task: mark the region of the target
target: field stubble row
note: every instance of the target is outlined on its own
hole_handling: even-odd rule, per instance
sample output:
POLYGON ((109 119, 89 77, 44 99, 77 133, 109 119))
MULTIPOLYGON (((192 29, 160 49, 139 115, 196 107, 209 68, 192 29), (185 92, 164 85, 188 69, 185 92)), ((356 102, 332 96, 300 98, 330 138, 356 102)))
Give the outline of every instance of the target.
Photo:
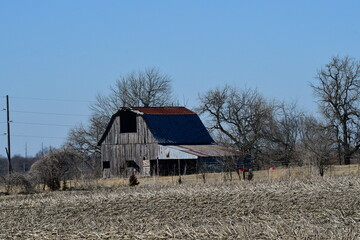
POLYGON ((131 187, 104 188, 90 191, 73 191, 35 194, 31 195, 13 195, 0 197, 0 239, 360 239, 360 179, 358 175, 320 178, 316 177, 297 179, 276 179, 271 181, 265 180, 189 184, 146 185, 131 187))

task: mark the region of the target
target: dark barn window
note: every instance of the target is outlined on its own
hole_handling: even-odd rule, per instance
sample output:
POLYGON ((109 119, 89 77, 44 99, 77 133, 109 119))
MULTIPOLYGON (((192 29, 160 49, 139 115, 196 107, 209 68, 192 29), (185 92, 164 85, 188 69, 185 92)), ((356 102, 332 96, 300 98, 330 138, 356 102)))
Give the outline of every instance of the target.
POLYGON ((108 161, 103 161, 103 169, 111 168, 110 167, 110 162, 108 161))
POLYGON ((120 133, 133 133, 137 131, 136 122, 136 114, 132 112, 122 112, 120 116, 120 133))

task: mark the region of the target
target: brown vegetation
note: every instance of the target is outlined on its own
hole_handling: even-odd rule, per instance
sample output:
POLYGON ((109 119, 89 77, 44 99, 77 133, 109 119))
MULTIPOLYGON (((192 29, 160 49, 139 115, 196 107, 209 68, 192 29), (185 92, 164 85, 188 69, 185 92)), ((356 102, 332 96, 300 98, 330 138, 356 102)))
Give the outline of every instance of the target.
POLYGON ((0 197, 0 239, 171 239, 295 239, 355 239, 360 237, 360 178, 356 176, 343 176, 341 177, 262 181, 250 181, 202 184, 161 185, 130 187, 123 187, 90 191, 74 191, 45 193, 29 195, 13 195, 0 197))

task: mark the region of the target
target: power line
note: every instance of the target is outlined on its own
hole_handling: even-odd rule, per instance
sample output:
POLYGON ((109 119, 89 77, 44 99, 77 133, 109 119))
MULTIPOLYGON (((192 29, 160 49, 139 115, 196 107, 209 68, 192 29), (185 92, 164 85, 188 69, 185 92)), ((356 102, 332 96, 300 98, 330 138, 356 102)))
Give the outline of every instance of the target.
MULTIPOLYGON (((57 112, 56 111, 52 112, 47 112, 45 109, 45 112, 39 111, 41 112, 35 111, 25 111, 9 110, 9 106, 3 109, 9 111, 7 112, 25 114, 44 115, 65 116, 72 117, 89 117, 92 115, 85 114, 57 112)), ((43 118, 44 122, 30 122, 32 121, 27 122, 25 121, 31 119, 18 119, 21 120, 26 120, 24 121, 10 121, 8 116, 8 120, 6 122, 0 121, 1 129, 4 124, 22 124, 29 125, 48 126, 48 128, 55 127, 72 127, 75 125, 66 124, 62 124, 52 123, 44 119, 43 118)), ((35 135, 31 135, 15 134, 10 134, 10 131, 8 129, 8 133, 0 134, 0 137, 3 136, 8 138, 13 137, 19 139, 16 141, 28 141, 24 138, 43 139, 46 141, 51 141, 46 139, 59 139, 65 141, 68 137, 50 136, 44 136, 33 134, 35 135)), ((35 100, 42 101, 46 101, 71 102, 84 102, 89 103, 94 101, 77 100, 73 99, 63 99, 41 98, 37 98, 15 97, 10 97, 13 99, 35 100)), ((7 151, 10 156, 10 147, 9 145, 7 151)), ((31 130, 34 127, 27 126, 26 128, 31 130)), ((8 96, 4 96, 0 95, 0 99, 4 97, 9 98, 8 96)), ((40 141, 38 140, 31 140, 34 141, 40 141)), ((0 109, 2 111, 2 106, 0 109)), ((23 118, 28 118, 27 116, 23 118)), ((37 117, 40 118, 40 116, 37 117)))
POLYGON ((43 98, 27 97, 17 97, 12 96, 9 98, 18 99, 30 100, 47 101, 51 101, 68 102, 84 102, 91 103, 95 101, 84 100, 74 99, 61 99, 47 98, 43 98))
POLYGON ((60 124, 56 124, 40 123, 24 122, 13 121, 12 123, 19 124, 34 125, 47 126, 51 126, 66 127, 72 127, 73 125, 60 124))
POLYGON ((51 112, 53 113, 47 112, 39 112, 23 111, 10 111, 13 113, 18 113, 33 114, 50 115, 67 116, 86 116, 88 117, 92 115, 79 114, 75 114, 59 113, 55 113, 51 112))
POLYGON ((19 137, 34 138, 43 138, 58 139, 67 139, 64 137, 60 137, 44 136, 40 136, 24 135, 17 135, 11 134, 11 136, 15 137, 19 137))

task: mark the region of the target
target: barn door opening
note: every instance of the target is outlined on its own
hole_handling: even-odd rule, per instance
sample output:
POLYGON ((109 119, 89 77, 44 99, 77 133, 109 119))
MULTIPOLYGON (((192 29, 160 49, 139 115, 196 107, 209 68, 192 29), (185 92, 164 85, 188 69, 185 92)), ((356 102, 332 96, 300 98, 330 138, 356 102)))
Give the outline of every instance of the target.
POLYGON ((133 160, 126 160, 126 172, 127 176, 140 172, 140 168, 138 164, 133 160))
MULTIPOLYGON (((158 172, 160 176, 173 176, 182 175, 192 174, 196 173, 196 159, 168 159, 164 160, 158 160, 159 166, 158 172)), ((150 169, 151 175, 156 175, 157 173, 157 161, 155 160, 151 160, 150 163, 150 169)))

